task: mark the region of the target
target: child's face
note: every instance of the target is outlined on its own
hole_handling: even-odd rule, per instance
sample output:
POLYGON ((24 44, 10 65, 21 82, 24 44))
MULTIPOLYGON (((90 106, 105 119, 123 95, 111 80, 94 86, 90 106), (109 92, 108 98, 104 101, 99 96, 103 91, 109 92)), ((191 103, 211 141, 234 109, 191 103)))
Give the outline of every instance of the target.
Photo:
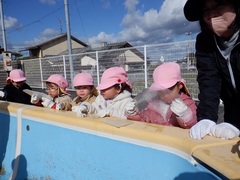
POLYGON ((25 82, 25 81, 16 82, 12 81, 12 84, 17 88, 21 88, 25 82))
POLYGON ((171 104, 173 100, 177 98, 179 95, 179 93, 181 89, 183 86, 181 82, 179 82, 177 83, 173 86, 165 90, 161 91, 159 91, 159 98, 164 102, 167 104, 171 104))
POLYGON ((101 95, 103 96, 105 100, 108 100, 113 99, 120 93, 121 89, 119 88, 114 87, 116 86, 112 86, 108 88, 103 90, 100 90, 101 95))
POLYGON ((51 98, 57 97, 61 94, 60 90, 58 86, 59 85, 57 85, 53 83, 46 83, 46 90, 49 96, 53 97, 51 98))
POLYGON ((92 88, 91 86, 87 85, 83 86, 79 86, 75 87, 75 89, 77 96, 81 98, 81 99, 85 99, 86 98, 91 94, 92 88))

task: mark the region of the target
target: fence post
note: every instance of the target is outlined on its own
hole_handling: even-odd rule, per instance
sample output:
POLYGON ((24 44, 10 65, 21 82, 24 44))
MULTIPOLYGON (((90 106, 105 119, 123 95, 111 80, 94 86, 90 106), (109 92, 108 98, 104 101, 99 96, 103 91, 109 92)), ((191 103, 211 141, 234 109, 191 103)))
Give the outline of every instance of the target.
POLYGON ((99 70, 99 64, 98 51, 96 51, 96 55, 97 69, 97 85, 101 84, 100 83, 99 70))
POLYGON ((144 45, 144 63, 145 69, 144 67, 145 71, 144 73, 145 77, 145 88, 147 88, 148 87, 147 82, 147 56, 146 45, 144 45))
MULTIPOLYGON (((64 76, 67 80, 66 67, 66 58, 65 57, 67 56, 63 55, 63 65, 64 69, 63 67, 64 71, 63 74, 64 72, 64 76)), ((73 88, 72 83, 73 79, 72 78, 72 73, 74 72, 71 72, 71 67, 70 70, 70 78, 69 89, 71 87, 72 88, 73 88), (71 85, 72 86, 70 86, 70 85, 71 85)), ((68 80, 68 82, 69 82, 69 81, 68 80)))
POLYGON ((41 56, 39 59, 40 73, 41 80, 42 88, 43 90, 44 87, 43 76, 42 67, 41 56))
MULTIPOLYGON (((65 55, 63 55, 63 67, 64 67, 64 76, 67 79, 67 76, 66 76, 66 59, 65 59, 65 55)), ((72 72, 70 72, 71 74, 72 72)), ((72 71, 70 70, 70 71, 72 71)))

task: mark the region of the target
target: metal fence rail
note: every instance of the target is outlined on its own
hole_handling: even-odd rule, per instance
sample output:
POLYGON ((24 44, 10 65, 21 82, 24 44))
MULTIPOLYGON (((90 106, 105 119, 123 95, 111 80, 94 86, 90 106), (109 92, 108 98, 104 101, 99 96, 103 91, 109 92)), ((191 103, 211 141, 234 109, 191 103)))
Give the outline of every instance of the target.
POLYGON ((67 55, 42 58, 26 60, 21 60, 27 79, 27 83, 34 88, 44 88, 45 84, 41 81, 46 79, 51 75, 56 73, 61 74, 66 77, 69 83, 69 90, 74 90, 72 83, 73 77, 80 72, 87 72, 92 74, 96 86, 99 84, 101 75, 106 68, 117 66, 123 67, 127 71, 129 78, 133 85, 133 94, 135 95, 151 85, 152 81, 152 74, 154 69, 163 62, 167 62, 174 61, 180 64, 183 78, 185 79, 190 92, 193 98, 197 100, 198 88, 196 77, 197 72, 195 66, 195 59, 194 55, 195 51, 195 40, 193 41, 186 41, 170 43, 150 45, 108 50, 100 51, 96 50, 91 52, 75 54, 72 54, 71 60, 72 64, 69 64, 69 56, 67 55), (73 66, 73 72, 70 72, 70 66, 73 66))

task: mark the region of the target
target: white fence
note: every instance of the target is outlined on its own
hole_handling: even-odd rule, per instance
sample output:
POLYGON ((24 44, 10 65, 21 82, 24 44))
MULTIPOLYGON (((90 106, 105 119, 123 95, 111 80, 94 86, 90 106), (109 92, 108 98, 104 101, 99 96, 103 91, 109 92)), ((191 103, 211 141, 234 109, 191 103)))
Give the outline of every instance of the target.
POLYGON ((27 79, 27 83, 34 88, 44 88, 45 84, 41 81, 48 78, 52 74, 56 74, 56 73, 64 75, 67 79, 69 83, 69 90, 74 90, 72 83, 73 77, 80 72, 87 72, 92 74, 96 86, 99 84, 101 75, 106 68, 116 66, 120 66, 124 67, 128 74, 129 78, 133 85, 133 94, 135 95, 142 91, 143 89, 148 87, 152 82, 152 74, 154 69, 163 62, 175 61, 181 65, 183 79, 185 79, 190 92, 193 98, 197 100, 198 88, 196 77, 197 72, 195 66, 195 40, 193 41, 186 41, 170 43, 151 45, 140 46, 136 47, 107 50, 95 49, 91 49, 91 52, 78 53, 71 56, 66 55, 26 60, 21 60, 27 79))

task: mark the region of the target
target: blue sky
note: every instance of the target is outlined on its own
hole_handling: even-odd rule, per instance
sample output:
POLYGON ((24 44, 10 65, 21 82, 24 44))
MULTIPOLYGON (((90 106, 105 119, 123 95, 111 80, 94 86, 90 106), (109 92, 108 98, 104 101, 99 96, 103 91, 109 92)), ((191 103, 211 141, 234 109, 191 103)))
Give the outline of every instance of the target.
MULTIPOLYGON (((112 43, 116 42, 127 41, 134 46, 141 45, 156 44, 168 42, 180 41, 190 39, 194 39, 196 34, 200 31, 197 23, 191 23, 186 20, 183 14, 183 6, 187 0, 68 0, 69 6, 69 14, 71 29, 71 35, 90 45, 103 42, 112 43), (185 35, 186 32, 191 32, 190 36, 185 35)), ((46 40, 58 34, 66 32, 66 25, 64 0, 2 0, 7 44, 7 50, 16 51, 20 50, 28 46, 33 45, 46 40)), ((2 37, 2 30, 0 36, 0 44, 3 48, 2 37)))

